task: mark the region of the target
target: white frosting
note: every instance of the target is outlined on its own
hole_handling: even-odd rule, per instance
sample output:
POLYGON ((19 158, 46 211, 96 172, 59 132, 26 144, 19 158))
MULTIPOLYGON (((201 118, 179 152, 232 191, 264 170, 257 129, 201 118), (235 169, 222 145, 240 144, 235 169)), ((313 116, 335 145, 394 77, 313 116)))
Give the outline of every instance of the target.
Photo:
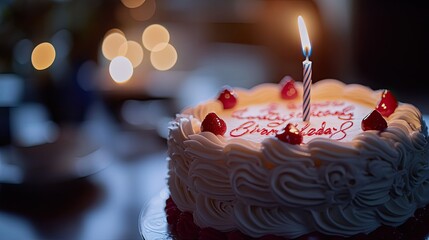
POLYGON ((347 100, 338 100, 333 101, 331 100, 320 100, 311 102, 311 121, 307 123, 302 121, 302 107, 300 102, 292 101, 273 102, 248 106, 237 109, 233 111, 225 111, 220 113, 220 117, 226 122, 227 128, 225 136, 227 139, 237 137, 256 142, 261 142, 267 137, 272 136, 284 129, 288 123, 294 123, 304 136, 303 142, 306 143, 315 138, 321 137, 341 141, 351 141, 355 136, 361 132, 361 120, 374 108, 366 106, 347 100))
MULTIPOLYGON (((416 208, 424 206, 429 202, 429 140, 426 126, 418 109, 409 104, 400 103, 394 113, 387 118, 388 128, 383 131, 362 131, 358 129, 348 132, 347 138, 340 141, 315 137, 305 139, 306 144, 294 145, 282 142, 271 136, 246 139, 237 137, 215 135, 209 132, 200 132, 200 125, 207 113, 213 111, 222 116, 230 116, 233 111, 248 106, 256 106, 252 111, 259 111, 258 106, 267 107, 268 103, 279 102, 279 86, 275 84, 262 84, 250 90, 237 90, 238 106, 230 110, 223 110, 220 102, 212 101, 185 110, 172 124, 168 140, 169 152, 169 177, 168 182, 171 196, 181 211, 191 211, 199 227, 211 227, 223 231, 238 229, 249 236, 256 237, 271 234, 292 238, 314 231, 326 234, 349 236, 359 233, 369 233, 382 224, 397 226, 413 215, 416 208)), ((335 80, 324 80, 315 83, 312 88, 312 99, 317 103, 335 100, 356 106, 354 125, 359 127, 362 116, 376 105, 381 92, 372 90, 362 85, 347 85, 335 80)), ((298 96, 302 95, 302 86, 297 84, 298 96)), ((235 119, 227 119, 227 124, 235 119)))

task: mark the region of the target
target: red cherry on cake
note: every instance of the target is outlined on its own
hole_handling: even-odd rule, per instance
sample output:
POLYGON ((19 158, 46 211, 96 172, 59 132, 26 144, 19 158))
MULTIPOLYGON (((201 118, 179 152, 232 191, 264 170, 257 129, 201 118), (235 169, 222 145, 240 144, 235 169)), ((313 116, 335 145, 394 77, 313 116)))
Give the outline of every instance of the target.
POLYGON ((271 234, 267 234, 269 235, 265 235, 259 238, 259 240, 285 240, 285 238, 271 234))
POLYGON ((363 118, 363 119, 361 123, 361 127, 363 131, 372 130, 377 130, 381 131, 387 128, 387 123, 386 121, 381 114, 377 110, 373 110, 373 111, 363 118))
POLYGON ((178 208, 174 206, 170 206, 165 209, 166 216, 168 224, 173 224, 177 223, 178 220, 181 213, 181 212, 178 208))
POLYGON ((172 197, 170 196, 166 199, 165 204, 166 202, 165 209, 166 209, 170 207, 177 207, 173 200, 172 201, 172 197))
POLYGON ((225 240, 226 238, 226 234, 222 232, 212 228, 208 227, 209 228, 203 228, 200 230, 198 240, 225 240))
POLYGON ((197 239, 200 231, 200 228, 194 223, 192 214, 188 212, 182 212, 179 217, 177 222, 176 229, 179 239, 197 239))
POLYGON ((303 136, 302 134, 293 124, 289 123, 288 123, 281 133, 276 134, 276 137, 280 140, 284 142, 285 142, 296 145, 301 144, 303 140, 303 136))
POLYGON ((167 219, 167 222, 170 224, 175 224, 177 221, 181 213, 181 211, 179 210, 174 202, 171 197, 167 198, 165 207, 164 207, 167 219))
POLYGON ((220 135, 224 135, 227 129, 225 121, 217 116, 214 112, 210 112, 212 113, 207 114, 201 125, 201 130, 202 132, 207 131, 214 133, 212 134, 220 135))
POLYGON ((377 105, 376 110, 378 110, 383 116, 387 117, 391 115, 395 110, 398 105, 398 103, 396 99, 392 93, 388 90, 384 90, 382 93, 381 98, 377 105))
POLYGON ((287 76, 283 78, 281 82, 282 87, 281 92, 281 98, 284 99, 293 99, 297 97, 298 93, 295 87, 294 80, 294 79, 289 76, 287 76))
POLYGON ((226 236, 227 236, 226 240, 246 240, 251 239, 240 231, 238 230, 234 230, 232 231, 227 233, 226 236))
MULTIPOLYGON (((402 235, 405 235, 396 228, 397 227, 387 226, 381 226, 372 232, 368 235, 369 239, 386 239, 393 240, 412 239, 416 239, 414 238, 403 238, 404 236, 402 235)), ((420 239, 425 239, 423 238, 417 238, 420 239)))
POLYGON ((221 91, 217 99, 222 102, 224 109, 230 109, 234 107, 237 103, 237 99, 234 92, 230 87, 226 86, 225 86, 223 90, 224 91, 221 91))

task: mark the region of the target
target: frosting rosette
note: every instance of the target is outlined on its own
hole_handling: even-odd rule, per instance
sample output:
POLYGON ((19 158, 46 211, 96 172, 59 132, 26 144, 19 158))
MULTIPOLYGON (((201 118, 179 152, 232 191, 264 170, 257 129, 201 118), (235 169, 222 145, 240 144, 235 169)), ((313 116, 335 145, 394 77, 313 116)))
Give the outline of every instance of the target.
MULTIPOLYGON (((329 79, 315 82, 312 89, 313 108, 310 123, 301 123, 300 98, 289 100, 281 99, 278 84, 263 84, 249 90, 235 89, 237 104, 233 109, 223 109, 221 103, 213 100, 186 109, 171 123, 168 141, 168 153, 169 169, 168 184, 171 196, 179 209, 192 213, 196 224, 202 227, 209 227, 222 231, 239 230, 250 237, 259 237, 270 234, 291 238, 295 238, 314 231, 329 235, 350 236, 360 233, 369 233, 382 225, 398 226, 411 217, 416 209, 429 203, 429 141, 427 127, 418 109, 411 104, 399 103, 393 114, 385 118, 388 127, 382 131, 372 130, 364 131, 359 127, 363 117, 376 106, 381 93, 362 85, 352 84, 347 85, 337 80, 329 79), (201 123, 208 112, 215 112, 227 123, 227 133, 222 136, 200 130, 201 123), (280 141, 274 134, 288 123, 294 123, 304 135, 304 143, 295 145, 280 141)), ((297 82, 296 87, 300 97, 302 91, 302 85, 297 82)))

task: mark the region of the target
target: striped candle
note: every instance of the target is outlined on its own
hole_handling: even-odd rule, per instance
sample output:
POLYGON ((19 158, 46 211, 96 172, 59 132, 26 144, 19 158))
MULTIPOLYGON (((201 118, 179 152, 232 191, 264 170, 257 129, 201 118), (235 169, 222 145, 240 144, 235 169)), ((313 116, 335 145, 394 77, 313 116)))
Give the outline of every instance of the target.
POLYGON ((311 53, 311 46, 306 26, 303 19, 300 15, 298 18, 298 24, 301 41, 302 48, 303 54, 306 58, 303 62, 303 122, 309 122, 310 118, 310 100, 311 96, 310 96, 312 81, 312 62, 308 60, 311 53))
POLYGON ((308 60, 308 57, 303 63, 303 121, 308 122, 310 119, 310 97, 312 81, 312 62, 308 60))

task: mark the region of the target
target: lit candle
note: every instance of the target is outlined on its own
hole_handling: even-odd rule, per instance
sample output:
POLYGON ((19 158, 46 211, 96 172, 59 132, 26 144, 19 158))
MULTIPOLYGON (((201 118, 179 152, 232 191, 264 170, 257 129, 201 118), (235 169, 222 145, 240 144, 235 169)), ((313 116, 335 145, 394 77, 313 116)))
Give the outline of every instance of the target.
POLYGON ((308 60, 311 53, 311 46, 306 26, 303 18, 300 15, 298 18, 298 24, 301 42, 303 54, 306 58, 303 62, 303 121, 308 122, 310 119, 310 95, 312 80, 312 62, 308 60))

